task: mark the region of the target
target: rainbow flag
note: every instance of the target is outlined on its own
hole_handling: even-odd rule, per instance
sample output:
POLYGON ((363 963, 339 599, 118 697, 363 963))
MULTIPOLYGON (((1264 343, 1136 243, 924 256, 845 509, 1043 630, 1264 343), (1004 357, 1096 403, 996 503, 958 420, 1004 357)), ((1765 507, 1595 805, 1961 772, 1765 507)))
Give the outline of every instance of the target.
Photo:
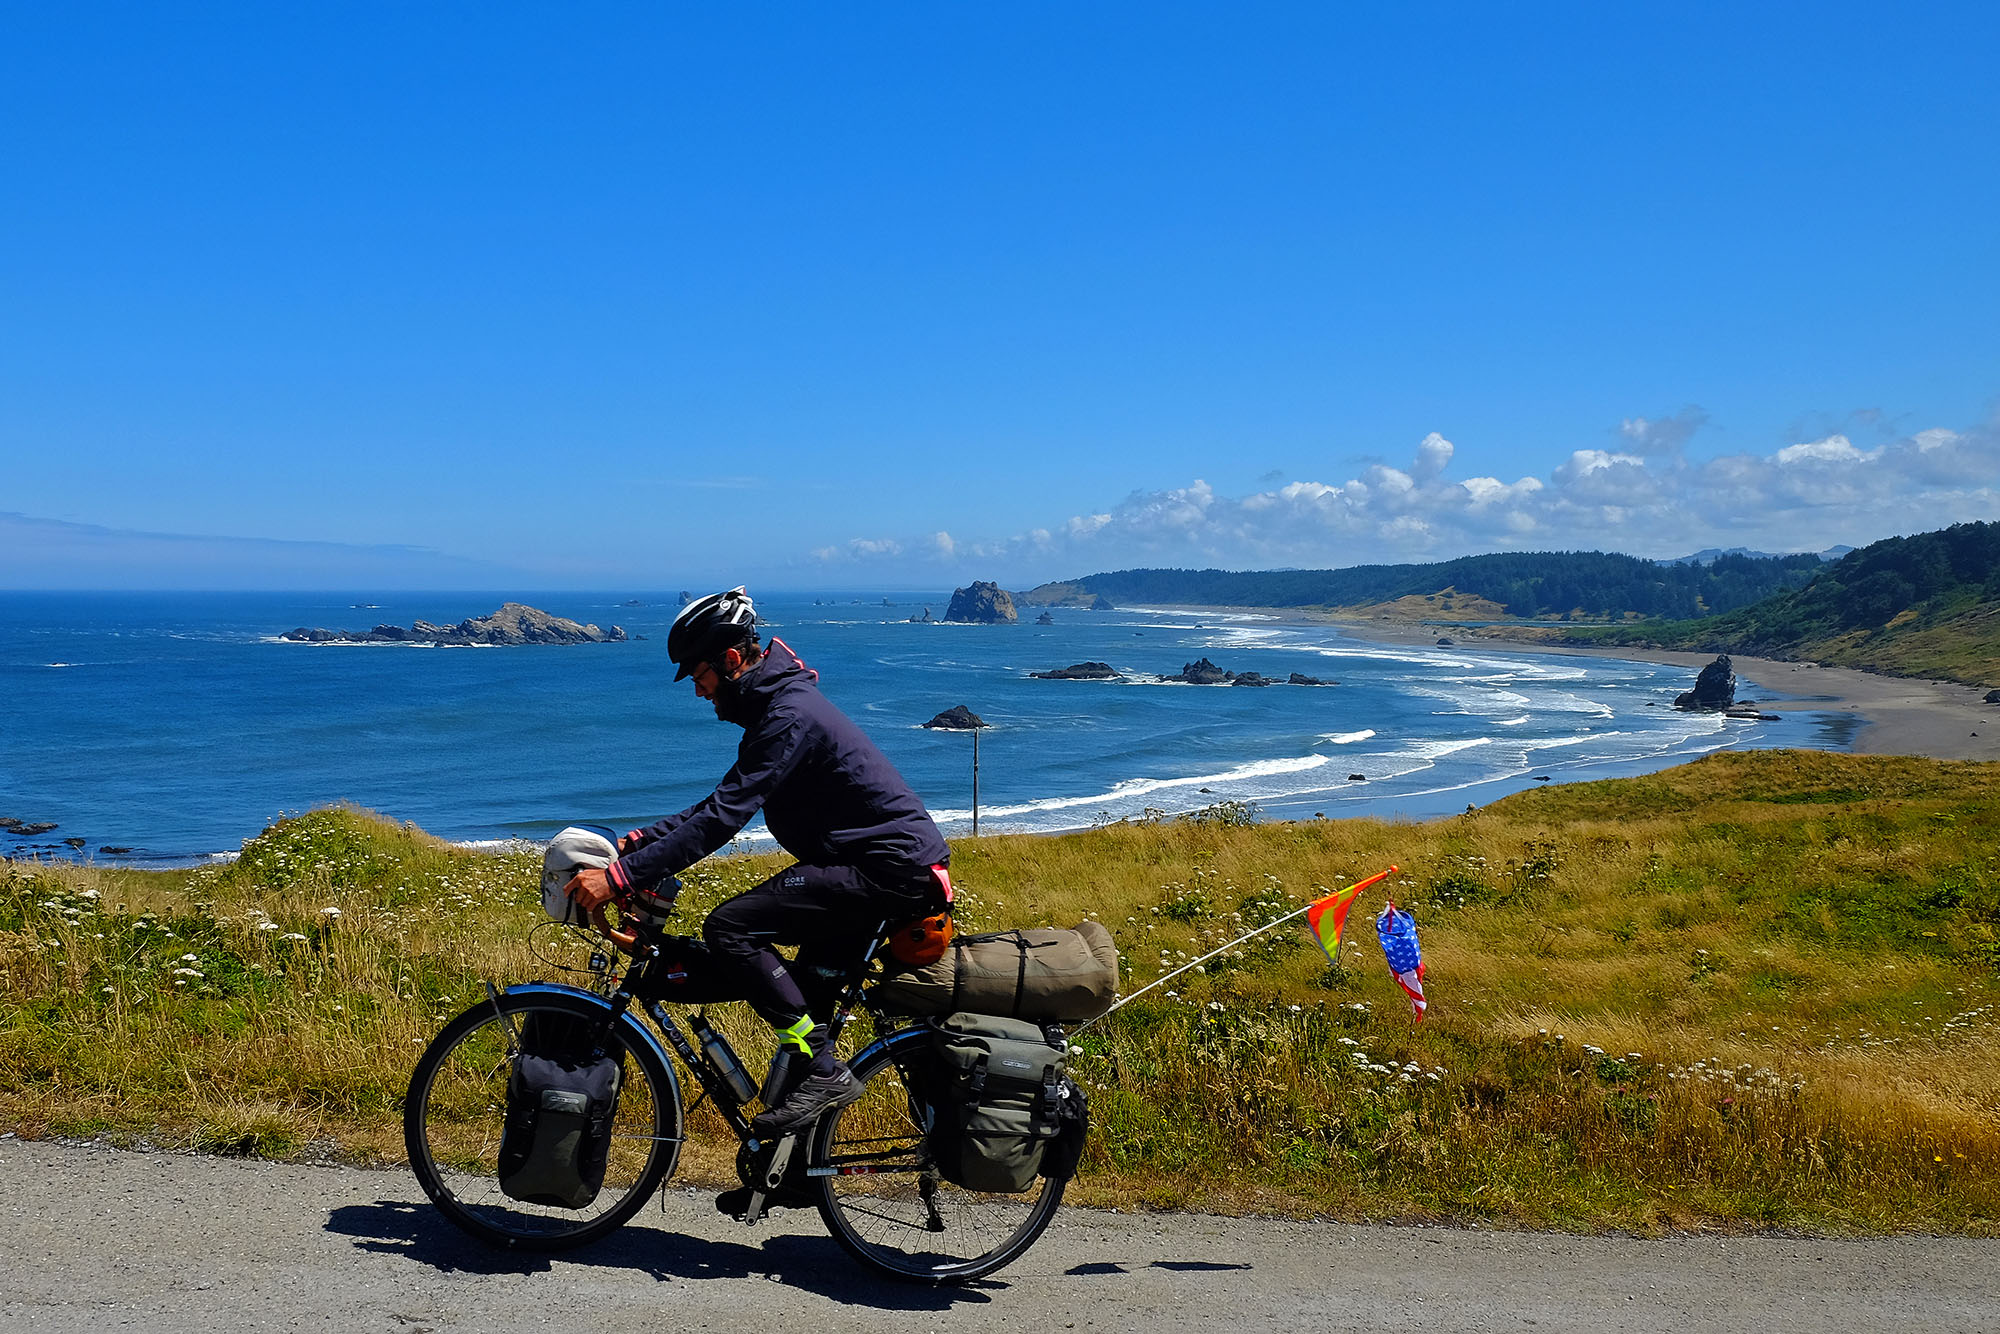
POLYGON ((1331 962, 1338 964, 1337 950, 1349 910, 1361 891, 1395 873, 1399 868, 1393 865, 1386 870, 1316 901, 1307 907, 1305 915, 1316 940, 1331 962))

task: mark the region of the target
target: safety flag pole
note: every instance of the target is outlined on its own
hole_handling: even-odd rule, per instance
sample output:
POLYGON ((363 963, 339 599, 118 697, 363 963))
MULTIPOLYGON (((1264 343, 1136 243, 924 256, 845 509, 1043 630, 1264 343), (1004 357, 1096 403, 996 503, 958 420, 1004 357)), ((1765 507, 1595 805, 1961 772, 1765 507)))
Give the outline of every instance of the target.
POLYGON ((1078 1026, 1071 1035, 1078 1034, 1147 992, 1252 938, 1305 914, 1311 914, 1316 937, 1332 960, 1348 908, 1360 892, 1397 872, 1400 867, 1392 865, 1385 870, 1256 928, 1168 973, 1116 1001, 1102 1014, 1078 1026), (1334 915, 1331 946, 1321 926, 1324 915, 1330 908, 1334 915))

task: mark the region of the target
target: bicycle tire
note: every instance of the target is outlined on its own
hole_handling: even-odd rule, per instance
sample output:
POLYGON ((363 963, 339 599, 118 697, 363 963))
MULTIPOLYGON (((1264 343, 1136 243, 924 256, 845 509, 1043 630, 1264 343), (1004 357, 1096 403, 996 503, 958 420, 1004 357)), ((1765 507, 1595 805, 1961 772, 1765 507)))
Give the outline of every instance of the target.
POLYGON ((505 1196, 498 1182, 497 1152, 503 1123, 512 1034, 536 1011, 601 1023, 608 1009, 596 996, 541 992, 500 996, 497 1006, 483 1001, 447 1024, 422 1055, 412 1074, 404 1110, 405 1139, 411 1168, 428 1197, 453 1224, 482 1241, 501 1247, 540 1252, 563 1251, 601 1239, 633 1217, 674 1169, 681 1147, 683 1115, 678 1081, 672 1069, 648 1044, 633 1039, 622 1022, 612 1035, 626 1062, 604 1187, 590 1204, 579 1210, 524 1203, 505 1196))
POLYGON ((832 1237, 861 1265, 888 1278, 931 1285, 958 1284, 988 1275, 1019 1258, 1047 1228, 1060 1204, 1066 1181, 1039 1177, 1034 1190, 1020 1194, 993 1194, 966 1190, 940 1178, 924 1144, 925 1104, 907 1085, 905 1071, 927 1054, 928 1032, 906 1028, 867 1048, 850 1067, 866 1089, 859 1099, 826 1115, 815 1126, 808 1144, 808 1170, 819 1190, 818 1209, 832 1237))

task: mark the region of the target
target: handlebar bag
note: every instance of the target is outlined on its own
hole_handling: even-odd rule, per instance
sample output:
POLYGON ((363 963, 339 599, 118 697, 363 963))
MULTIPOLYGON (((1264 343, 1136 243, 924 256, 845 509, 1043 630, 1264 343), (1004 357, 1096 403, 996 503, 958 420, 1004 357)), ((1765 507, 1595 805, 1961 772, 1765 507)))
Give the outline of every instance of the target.
POLYGON ((928 1081, 934 1114, 927 1141, 941 1176, 969 1190, 1018 1194, 1031 1188, 1042 1171, 1045 1154, 1061 1128, 1060 1106, 1064 1093, 1067 1046, 1062 1040, 1051 1041, 1037 1024, 995 1016, 956 1012, 937 1022, 932 1035, 933 1077, 928 1081))
POLYGON ((623 1071, 621 1055, 594 1053, 581 1043, 546 1044, 548 1034, 523 1032, 523 1046, 510 1071, 497 1174, 501 1189, 508 1197, 527 1203, 581 1210, 594 1200, 604 1181, 623 1071))
POLYGON ((912 1014, 982 1013, 1036 1022, 1076 1023, 1097 1017, 1111 1007, 1118 990, 1118 951, 1110 933, 1100 923, 1087 920, 1072 928, 1025 928, 957 938, 936 964, 892 973, 872 992, 875 1002, 885 1008, 912 1014))

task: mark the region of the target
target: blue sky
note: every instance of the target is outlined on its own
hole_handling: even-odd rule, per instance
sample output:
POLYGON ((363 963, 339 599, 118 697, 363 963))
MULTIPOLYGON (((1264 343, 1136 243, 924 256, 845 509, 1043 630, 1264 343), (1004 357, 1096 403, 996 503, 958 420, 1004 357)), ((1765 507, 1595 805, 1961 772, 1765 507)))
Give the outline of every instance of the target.
POLYGON ((1809 550, 2000 515, 2000 344, 1994 6, 796 6, 13 6, 0 57, 0 587, 677 587, 739 579, 804 588, 1012 584, 1137 564, 1272 566, 1438 559, 1485 550, 1599 547, 1665 557, 1712 545, 1809 550))

